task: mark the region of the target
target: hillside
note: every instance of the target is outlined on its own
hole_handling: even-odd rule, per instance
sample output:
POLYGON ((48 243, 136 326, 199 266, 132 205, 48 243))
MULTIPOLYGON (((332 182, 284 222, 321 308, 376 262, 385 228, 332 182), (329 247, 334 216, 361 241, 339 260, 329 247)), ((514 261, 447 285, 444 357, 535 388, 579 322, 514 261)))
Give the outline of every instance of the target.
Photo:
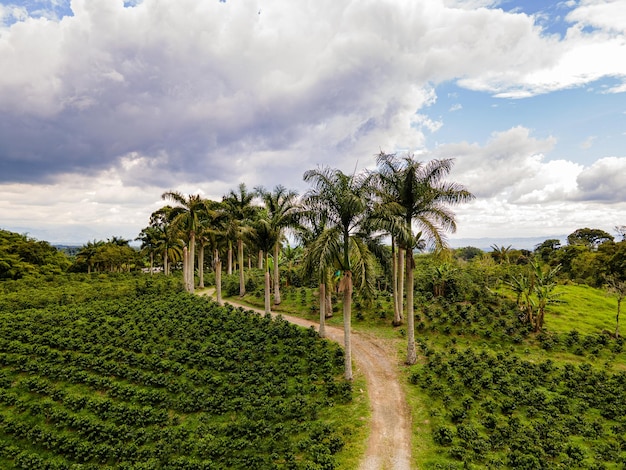
POLYGON ((178 291, 178 283, 142 277, 106 277, 108 285, 101 291, 103 275, 92 279, 74 276, 44 287, 46 298, 37 295, 37 289, 23 282, 0 283, 3 294, 0 312, 0 468, 46 469, 103 468, 235 469, 240 468, 336 468, 336 455, 351 440, 352 424, 343 414, 359 416, 352 403, 352 386, 341 379, 342 351, 338 346, 321 339, 311 330, 298 328, 280 319, 273 319, 230 307, 221 307, 212 302, 178 291), (99 296, 73 299, 73 295, 93 285, 99 296))

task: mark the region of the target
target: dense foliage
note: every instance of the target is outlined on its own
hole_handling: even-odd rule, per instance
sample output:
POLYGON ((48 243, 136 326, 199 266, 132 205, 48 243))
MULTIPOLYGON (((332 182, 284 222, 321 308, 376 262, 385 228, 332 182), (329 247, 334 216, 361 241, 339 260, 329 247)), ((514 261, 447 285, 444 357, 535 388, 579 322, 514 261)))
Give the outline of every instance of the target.
POLYGON ((626 459, 626 371, 617 372, 593 366, 589 363, 559 365, 552 360, 534 361, 525 360, 513 353, 450 347, 446 352, 434 350, 426 341, 420 341, 421 349, 427 360, 423 366, 416 368, 410 377, 410 382, 424 389, 429 398, 434 442, 453 460, 461 463, 434 464, 431 468, 465 468, 474 464, 481 468, 549 469, 556 468, 584 468, 595 469, 624 468, 626 459))
MULTIPOLYGON (((334 454, 344 446, 340 429, 321 420, 326 406, 338 406, 351 399, 351 386, 340 379, 343 356, 339 348, 319 338, 313 330, 303 330, 284 321, 208 301, 176 290, 181 290, 146 276, 106 286, 95 299, 72 299, 78 281, 65 281, 63 302, 54 294, 31 305, 19 305, 18 294, 26 298, 37 290, 18 283, 4 289, 9 292, 0 310, 0 467, 32 469, 115 468, 227 469, 238 468, 289 468, 330 469, 335 467, 334 454)), ((91 285, 83 281, 80 287, 91 285)))
POLYGON ((67 257, 49 244, 48 242, 35 240, 27 236, 0 229, 0 280, 7 279, 19 279, 30 274, 50 274, 63 272, 69 267, 70 263, 67 257))

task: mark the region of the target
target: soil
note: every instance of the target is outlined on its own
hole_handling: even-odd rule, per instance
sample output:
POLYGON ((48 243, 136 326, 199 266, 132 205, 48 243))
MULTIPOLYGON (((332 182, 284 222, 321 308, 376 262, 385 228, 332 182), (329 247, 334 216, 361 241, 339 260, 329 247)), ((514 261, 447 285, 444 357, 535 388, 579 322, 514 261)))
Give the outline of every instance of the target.
MULTIPOLYGON (((404 392, 400 384, 397 369, 400 361, 395 351, 378 338, 363 333, 352 332, 352 341, 353 359, 357 367, 366 379, 370 402, 371 414, 370 433, 364 457, 360 463, 359 470, 409 470, 411 466, 411 418, 404 392)), ((343 345, 343 329, 326 325, 326 337, 343 345)), ((304 327, 318 327, 319 324, 301 318, 282 315, 286 320, 304 327)), ((202 295, 214 295, 212 290, 198 292, 202 295)), ((241 304, 241 306, 264 314, 263 310, 255 309, 241 304)), ((231 304, 239 306, 236 302, 229 300, 231 304)))

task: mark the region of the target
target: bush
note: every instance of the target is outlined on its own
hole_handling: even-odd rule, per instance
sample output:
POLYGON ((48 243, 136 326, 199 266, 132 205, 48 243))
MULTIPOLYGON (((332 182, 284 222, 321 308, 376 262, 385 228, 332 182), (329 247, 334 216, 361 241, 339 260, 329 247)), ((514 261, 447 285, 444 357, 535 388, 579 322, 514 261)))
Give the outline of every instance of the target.
POLYGON ((441 425, 435 428, 433 432, 433 439, 436 444, 443 446, 449 446, 453 443, 454 434, 453 430, 449 427, 441 425))

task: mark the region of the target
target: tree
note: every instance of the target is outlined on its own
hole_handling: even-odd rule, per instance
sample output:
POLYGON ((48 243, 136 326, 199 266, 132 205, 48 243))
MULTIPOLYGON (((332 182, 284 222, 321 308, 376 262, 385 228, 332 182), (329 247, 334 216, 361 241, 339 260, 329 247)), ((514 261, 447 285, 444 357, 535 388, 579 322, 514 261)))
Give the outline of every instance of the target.
POLYGON ((263 251, 265 258, 264 268, 265 290, 265 313, 269 314, 271 312, 270 303, 270 276, 269 253, 278 243, 280 236, 280 230, 273 222, 272 218, 266 209, 262 209, 258 214, 253 226, 254 229, 251 236, 257 246, 263 251))
POLYGON ((317 243, 321 236, 328 227, 328 223, 324 213, 318 213, 315 207, 307 207, 307 202, 305 198, 300 217, 300 223, 297 228, 296 235, 303 245, 302 262, 302 272, 306 275, 310 276, 319 281, 320 320, 319 329, 319 333, 320 337, 325 337, 325 321, 332 316, 332 296, 331 292, 333 284, 333 278, 332 274, 338 266, 336 263, 329 265, 324 265, 320 263, 316 251, 318 247, 317 243))
POLYGON ((494 244, 490 246, 492 250, 491 255, 494 259, 494 260, 500 264, 510 264, 510 257, 509 257, 512 246, 511 245, 505 246, 507 247, 501 246, 496 245, 498 244, 494 244))
POLYGON ((434 246, 439 249, 445 246, 444 232, 456 230, 455 216, 448 206, 472 200, 474 196, 461 185, 444 181, 444 177, 452 170, 453 159, 433 160, 425 163, 415 160, 414 155, 408 154, 401 158, 395 155, 382 152, 376 157, 380 173, 388 184, 381 185, 391 189, 381 201, 391 214, 399 215, 403 222, 402 226, 394 222, 394 233, 406 253, 407 322, 408 339, 406 364, 414 364, 417 359, 414 337, 413 274, 414 263, 413 248, 422 235, 431 241, 434 246), (414 224, 420 231, 419 236, 415 236, 413 231, 414 224))
POLYGON ((185 232, 188 239, 188 245, 187 256, 183 255, 183 276, 185 287, 188 292, 193 292, 195 282, 194 275, 196 232, 198 231, 202 214, 206 213, 207 209, 206 201, 199 195, 193 195, 185 196, 181 193, 177 191, 169 191, 162 194, 162 198, 177 203, 177 206, 173 207, 170 213, 171 223, 185 232))
POLYGON ((170 264, 182 260, 183 247, 184 243, 180 236, 180 231, 171 223, 173 207, 167 205, 152 213, 150 217, 150 227, 154 227, 160 233, 156 243, 156 251, 161 257, 163 265, 163 271, 165 275, 170 275, 170 264))
MULTIPOLYGON (((236 238, 237 244, 237 255, 240 285, 240 295, 242 298, 245 294, 244 257, 244 239, 246 235, 250 230, 250 224, 257 209, 251 204, 256 194, 248 191, 245 183, 241 183, 238 187, 238 191, 231 190, 223 199, 229 218, 229 222, 227 232, 230 236, 236 238)), ((229 274, 231 274, 231 257, 232 250, 229 246, 229 274)))
POLYGON ((561 246, 561 241, 558 239, 548 239, 540 244, 536 245, 534 249, 534 253, 538 255, 544 262, 549 262, 553 255, 561 246))
POLYGON ((77 254, 77 260, 83 261, 87 264, 88 274, 90 274, 94 268, 95 262, 95 258, 99 249, 106 243, 103 241, 98 241, 94 240, 93 242, 90 241, 81 248, 77 254))
POLYGON ((599 229, 581 228, 568 235, 567 240, 569 245, 583 245, 590 249, 594 250, 603 243, 614 240, 613 236, 604 231, 599 229))
POLYGON ((159 244, 162 234, 158 227, 148 226, 142 230, 136 240, 141 241, 141 253, 149 256, 150 262, 150 274, 152 275, 154 271, 154 262, 155 254, 158 253, 159 244))
POLYGON ((274 304, 278 306, 281 302, 280 287, 279 256, 281 248, 281 243, 286 229, 295 227, 298 223, 298 219, 300 211, 300 207, 297 201, 297 193, 294 191, 288 191, 283 185, 279 185, 274 188, 273 192, 268 192, 264 188, 260 187, 255 190, 261 197, 264 203, 272 230, 277 232, 277 237, 276 242, 271 249, 273 250, 274 266, 274 304))
POLYGON ((347 175, 339 170, 326 167, 304 172, 304 180, 313 186, 305 195, 305 205, 312 213, 316 213, 327 222, 327 226, 314 243, 311 251, 314 257, 319 260, 320 271, 337 265, 342 273, 339 290, 343 298, 345 363, 345 380, 352 380, 351 321, 351 304, 355 278, 359 287, 371 282, 374 268, 373 257, 369 251, 365 242, 369 211, 367 196, 369 192, 368 180, 361 175, 347 175))
POLYGON ((538 262, 532 262, 531 265, 534 270, 534 290, 537 300, 537 315, 535 319, 535 332, 541 331, 543 327, 546 307, 548 304, 557 302, 560 294, 554 292, 556 285, 556 276, 561 267, 560 265, 553 268, 542 269, 538 262))

